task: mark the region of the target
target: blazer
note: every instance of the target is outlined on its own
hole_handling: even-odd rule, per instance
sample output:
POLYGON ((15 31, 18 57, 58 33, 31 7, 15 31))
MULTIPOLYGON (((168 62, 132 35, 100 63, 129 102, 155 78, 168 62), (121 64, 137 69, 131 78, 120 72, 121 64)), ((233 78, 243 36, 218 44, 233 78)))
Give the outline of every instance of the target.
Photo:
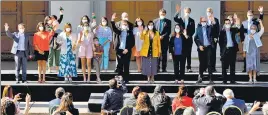
MULTIPOLYGON (((196 31, 196 33, 194 39, 195 42, 198 47, 197 46, 198 51, 200 51, 199 46, 204 46, 203 40, 204 41, 203 37, 203 33, 202 26, 201 24, 198 24, 196 31)), ((209 41, 212 47, 214 47, 215 43, 212 37, 212 27, 207 25, 206 27, 207 35, 209 41)))
MULTIPOLYGON (((173 56, 174 54, 174 49, 176 44, 174 44, 174 40, 177 39, 176 36, 172 36, 170 39, 169 44, 169 54, 170 52, 173 56)), ((184 48, 188 45, 185 44, 187 39, 186 38, 183 34, 180 34, 182 41, 182 55, 186 53, 187 53, 186 50, 186 48, 184 48)), ((188 39, 190 39, 189 37, 188 39)))
MULTIPOLYGON (((262 36, 264 32, 264 28, 261 28, 261 30, 253 35, 254 41, 255 43, 258 48, 262 46, 263 45, 261 40, 261 36, 262 36)), ((246 35, 245 40, 243 46, 243 51, 248 52, 249 46, 249 42, 250 40, 249 35, 246 35)))
MULTIPOLYGON (((130 52, 132 48, 133 48, 135 44, 135 40, 132 30, 130 28, 132 27, 129 27, 129 30, 127 32, 126 44, 125 49, 128 49, 128 52, 130 52)), ((118 50, 120 45, 120 36, 122 31, 118 28, 116 26, 114 21, 111 21, 112 29, 115 34, 117 34, 117 36, 115 40, 114 38, 115 43, 114 44, 116 50, 118 50)), ((133 27, 132 28, 133 30, 133 27)))
MULTIPOLYGON (((18 32, 14 32, 13 34, 8 30, 7 32, 6 30, 6 34, 9 38, 13 39, 13 45, 11 51, 12 54, 16 54, 18 49, 19 41, 20 39, 16 36, 18 36, 18 32)), ((30 54, 31 56, 33 52, 33 48, 30 41, 30 36, 26 33, 24 33, 25 39, 24 45, 25 47, 25 55, 27 58, 30 54)))
MULTIPOLYGON (((143 42, 142 48, 140 52, 140 56, 148 57, 146 56, 148 56, 148 52, 150 44, 149 32, 148 32, 144 30, 142 34, 141 35, 140 39, 144 41, 143 42)), ((159 32, 156 32, 153 39, 152 48, 153 52, 152 50, 152 56, 155 57, 159 57, 161 53, 161 45, 159 32)))
MULTIPOLYGON (((219 41, 220 51, 220 55, 223 56, 226 49, 227 49, 226 45, 227 47, 227 38, 226 31, 227 30, 223 29, 220 31, 219 41)), ((230 28, 231 35, 232 41, 234 46, 232 47, 234 47, 236 52, 239 51, 238 44, 236 40, 236 34, 240 32, 239 29, 240 31, 240 29, 236 27, 237 28, 230 28)))
MULTIPOLYGON (((57 43, 61 45, 60 48, 61 46, 61 54, 66 54, 67 52, 67 37, 65 32, 61 32, 58 36, 57 43)), ((70 40, 71 38, 72 46, 75 45, 76 45, 77 41, 77 35, 75 33, 71 33, 69 36, 70 40)), ((76 54, 77 50, 77 48, 72 52, 75 54, 76 54)))
MULTIPOLYGON (((121 35, 114 32, 113 33, 113 47, 115 50, 118 43, 118 39, 119 37, 121 35)), ((133 28, 134 26, 131 22, 127 21, 129 29, 129 31, 133 31, 133 28)), ((120 29, 121 25, 121 21, 119 21, 115 23, 115 27, 118 29, 120 29)))
MULTIPOLYGON (((216 23, 214 24, 209 25, 211 26, 211 34, 213 39, 213 43, 214 41, 215 43, 214 38, 218 38, 216 39, 218 40, 220 29, 219 20, 216 18, 214 18, 214 19, 216 23)), ((216 43, 218 42, 217 40, 216 43)))
POLYGON ((190 39, 187 39, 188 42, 189 40, 192 44, 193 41, 192 36, 194 35, 195 31, 195 23, 194 19, 193 19, 190 17, 189 16, 187 28, 185 27, 185 20, 183 18, 179 17, 179 13, 176 13, 174 17, 174 21, 180 25, 184 30, 186 28, 187 34, 188 35, 190 39))
MULTIPOLYGON (((162 31, 159 32, 161 37, 162 35, 164 37, 162 41, 163 41, 164 44, 168 44, 170 33, 171 35, 171 20, 170 20, 166 18, 163 19, 164 23, 163 21, 164 24, 162 25, 164 25, 162 31)), ((154 20, 153 21, 156 29, 159 30, 160 26, 160 18, 158 18, 154 20)))
MULTIPOLYGON (((241 29, 242 30, 240 36, 241 34, 240 38, 241 36, 241 41, 244 41, 245 37, 247 34, 248 28, 251 28, 249 27, 248 26, 248 20, 246 20, 242 22, 241 29)), ((258 21, 257 22, 257 18, 253 18, 252 21, 253 23, 251 24, 257 25, 258 29, 257 27, 257 32, 260 30, 259 25, 260 25, 258 21)), ((263 20, 263 16, 264 18, 263 14, 260 14, 259 19, 263 20)))

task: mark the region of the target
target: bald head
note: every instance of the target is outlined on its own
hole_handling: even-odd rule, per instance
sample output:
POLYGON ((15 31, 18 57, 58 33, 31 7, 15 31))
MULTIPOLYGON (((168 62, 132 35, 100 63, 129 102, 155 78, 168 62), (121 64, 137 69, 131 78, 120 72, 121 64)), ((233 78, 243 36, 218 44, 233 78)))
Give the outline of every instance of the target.
POLYGON ((205 95, 208 96, 214 96, 215 94, 215 90, 213 86, 207 86, 205 89, 205 95))
POLYGON ((223 93, 224 97, 225 97, 229 99, 230 99, 234 98, 234 94, 232 90, 230 89, 226 89, 226 91, 225 89, 223 93))

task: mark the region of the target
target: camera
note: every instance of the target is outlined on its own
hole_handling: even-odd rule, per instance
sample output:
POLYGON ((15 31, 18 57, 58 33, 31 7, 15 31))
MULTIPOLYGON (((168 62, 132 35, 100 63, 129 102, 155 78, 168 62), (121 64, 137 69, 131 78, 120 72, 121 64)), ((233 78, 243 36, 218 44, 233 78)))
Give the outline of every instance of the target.
POLYGON ((20 98, 25 99, 26 95, 25 93, 21 93, 19 94, 20 98))

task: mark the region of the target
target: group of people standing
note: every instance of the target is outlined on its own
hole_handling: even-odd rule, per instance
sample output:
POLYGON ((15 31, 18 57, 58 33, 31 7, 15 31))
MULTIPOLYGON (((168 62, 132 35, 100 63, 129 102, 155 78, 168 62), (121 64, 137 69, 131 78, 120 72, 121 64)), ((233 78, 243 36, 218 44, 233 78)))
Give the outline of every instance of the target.
MULTIPOLYGON (((117 63, 116 70, 118 76, 123 78, 126 83, 128 83, 130 61, 131 55, 135 55, 138 71, 147 76, 149 84, 154 82, 154 77, 160 70, 160 64, 163 72, 167 72, 166 67, 167 67, 168 51, 171 59, 173 59, 175 78, 175 83, 184 83, 185 69, 186 61, 187 63, 187 72, 192 72, 191 67, 191 55, 193 40, 196 44, 199 58, 199 75, 197 83, 202 83, 203 73, 208 69, 210 83, 213 83, 212 73, 216 71, 215 67, 216 61, 216 53, 217 45, 219 42, 222 65, 223 84, 226 84, 228 80, 235 84, 235 72, 236 54, 238 50, 238 43, 243 42, 243 56, 247 59, 245 64, 251 83, 256 82, 256 76, 259 72, 260 57, 260 53, 259 49, 262 45, 260 38, 264 32, 264 28, 262 23, 263 15, 263 6, 259 7, 260 16, 259 19, 253 18, 253 14, 251 10, 247 12, 248 20, 241 22, 236 14, 228 16, 224 21, 223 27, 221 29, 218 18, 214 17, 212 8, 207 8, 207 17, 200 17, 200 21, 196 28, 194 19, 190 18, 191 8, 188 7, 184 8, 184 16, 179 15, 181 8, 177 4, 174 17, 175 25, 172 32, 171 20, 166 18, 166 10, 162 9, 159 12, 159 19, 150 20, 146 25, 141 17, 136 18, 135 24, 128 21, 128 15, 126 12, 122 13, 120 21, 115 22, 116 16, 115 12, 111 18, 111 26, 109 26, 109 22, 106 17, 102 17, 99 26, 96 22, 94 12, 92 15, 92 22, 87 15, 83 16, 80 23, 77 28, 77 33, 72 31, 72 26, 69 22, 65 24, 63 30, 58 27, 63 18, 63 11, 61 8, 59 20, 56 15, 47 16, 43 22, 39 22, 36 27, 37 31, 34 35, 33 40, 34 54, 38 64, 39 79, 38 83, 44 83, 47 63, 48 59, 48 70, 50 73, 53 66, 59 71, 58 76, 64 77, 66 82, 71 82, 73 77, 77 77, 77 57, 79 57, 83 74, 84 82, 90 82, 91 66, 93 61, 96 69, 97 83, 101 83, 100 74, 101 69, 107 72, 109 61, 109 52, 111 44, 116 52, 117 63), (226 70, 230 67, 230 77, 228 77, 226 70), (86 78, 86 67, 88 74, 86 78)), ((5 23, 5 29, 7 36, 13 39, 14 43, 12 49, 12 53, 15 54, 16 70, 16 80, 19 84, 19 76, 20 66, 22 66, 23 74, 23 82, 26 82, 26 77, 27 57, 32 58, 33 51, 28 35, 24 33, 25 28, 23 23, 18 25, 19 32, 12 34, 8 31, 9 26, 5 23)))

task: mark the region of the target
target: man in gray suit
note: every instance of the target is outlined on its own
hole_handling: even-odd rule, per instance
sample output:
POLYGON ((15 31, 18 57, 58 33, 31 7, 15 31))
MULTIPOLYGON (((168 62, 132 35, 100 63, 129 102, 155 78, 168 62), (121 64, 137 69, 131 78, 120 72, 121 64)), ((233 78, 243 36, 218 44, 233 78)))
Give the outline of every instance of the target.
POLYGON ((26 78, 27 72, 26 74, 27 64, 27 57, 32 58, 32 47, 30 43, 29 36, 24 32, 25 30, 25 25, 21 23, 18 26, 18 28, 19 32, 15 32, 12 34, 9 30, 8 31, 9 27, 7 23, 5 23, 5 27, 6 35, 14 41, 13 44, 11 51, 15 56, 14 58, 15 60, 15 68, 16 72, 15 74, 17 83, 20 83, 19 80, 20 67, 22 66, 22 83, 27 83, 26 78))

